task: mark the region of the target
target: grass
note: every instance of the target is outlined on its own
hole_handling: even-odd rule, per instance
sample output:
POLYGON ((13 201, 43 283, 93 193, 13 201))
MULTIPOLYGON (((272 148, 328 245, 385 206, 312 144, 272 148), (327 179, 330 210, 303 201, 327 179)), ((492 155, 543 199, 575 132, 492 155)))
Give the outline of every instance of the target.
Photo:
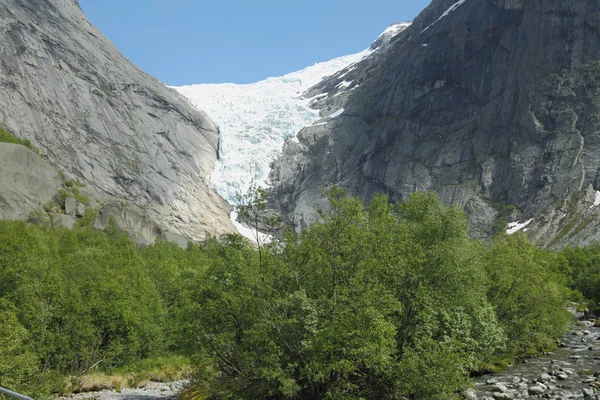
POLYGON ((495 358, 484 364, 480 366, 477 370, 472 373, 473 376, 480 376, 488 374, 495 374, 500 372, 508 368, 513 360, 505 358, 495 357, 495 358))
POLYGON ((0 142, 7 143, 15 144, 24 146, 30 149, 39 154, 39 150, 35 148, 29 140, 17 138, 16 136, 4 129, 4 128, 0 127, 0 142))
POLYGON ((122 376, 129 375, 133 387, 141 382, 147 381, 154 382, 171 382, 186 379, 192 375, 193 371, 190 360, 186 357, 173 355, 168 356, 158 357, 149 359, 138 361, 110 371, 113 375, 122 376))
MULTIPOLYGON (((73 376, 67 378, 62 394, 93 392, 104 390, 120 390, 126 388, 143 388, 151 382, 157 382, 166 383, 190 378, 193 372, 191 362, 188 358, 174 355, 158 357, 135 362, 121 367, 111 369, 107 371, 90 373, 82 376, 73 376)), ((194 396, 194 400, 200 400, 200 399, 194 396)))

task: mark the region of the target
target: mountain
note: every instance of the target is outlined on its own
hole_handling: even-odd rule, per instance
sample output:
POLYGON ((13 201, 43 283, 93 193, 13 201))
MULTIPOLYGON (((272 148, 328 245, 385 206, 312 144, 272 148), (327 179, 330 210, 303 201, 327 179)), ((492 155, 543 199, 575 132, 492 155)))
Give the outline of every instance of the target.
MULTIPOLYGON (((232 204, 238 204, 251 187, 260 186, 268 186, 268 177, 270 170, 270 163, 278 157, 286 139, 295 137, 302 128, 309 126, 320 118, 320 111, 312 107, 319 97, 307 95, 306 91, 327 77, 368 57, 387 45, 392 37, 411 24, 405 23, 391 25, 373 44, 370 48, 358 53, 333 59, 280 77, 273 77, 256 83, 243 85, 227 83, 221 84, 200 84, 175 88, 199 109, 205 110, 218 126, 220 134, 219 157, 216 168, 211 176, 212 184, 216 191, 232 204)), ((340 82, 339 89, 352 89, 349 84, 340 82)))
POLYGON ((270 175, 272 201, 290 223, 301 227, 315 218, 315 205, 324 206, 322 190, 336 183, 365 200, 380 191, 394 200, 406 199, 413 191, 436 191, 444 203, 462 206, 470 216, 472 235, 484 238, 501 229, 524 230, 540 245, 552 249, 572 245, 583 245, 600 240, 600 112, 600 4, 593 0, 434 0, 408 28, 396 35, 385 49, 322 81, 308 92, 311 96, 323 95, 315 106, 337 116, 303 129, 298 135, 298 142, 287 141, 282 155, 274 164, 270 175), (351 80, 356 88, 344 97, 336 96, 336 87, 351 80))
MULTIPOLYGON (((86 186, 81 189, 97 200, 97 205, 104 204, 95 224, 103 227, 112 217, 123 228, 138 237, 141 242, 152 242, 157 236, 201 239, 207 234, 235 232, 229 218, 230 206, 209 187, 209 177, 217 160, 218 134, 216 126, 206 115, 190 106, 184 98, 138 68, 123 56, 86 18, 76 0, 0 0, 0 125, 21 139, 28 139, 44 159, 65 175, 64 181, 77 180, 86 186)), ((19 215, 26 216, 29 211, 42 210, 41 198, 37 205, 25 201, 19 215)), ((9 186, 2 186, 0 194, 14 190, 9 186)), ((31 188, 23 187, 15 192, 29 193, 31 188)), ((20 170, 28 168, 25 156, 20 170)), ((27 179, 20 184, 28 186, 27 179)))

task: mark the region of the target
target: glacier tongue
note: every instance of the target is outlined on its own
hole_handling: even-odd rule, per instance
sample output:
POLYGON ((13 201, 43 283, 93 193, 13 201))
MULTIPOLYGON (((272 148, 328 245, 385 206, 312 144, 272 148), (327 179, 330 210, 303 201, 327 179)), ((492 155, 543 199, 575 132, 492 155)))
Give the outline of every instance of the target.
MULTIPOLYGON (((174 88, 186 97, 192 105, 206 112, 220 129, 220 155, 211 177, 214 189, 231 204, 236 205, 242 202, 242 196, 246 195, 253 186, 266 187, 271 162, 281 153, 284 141, 289 138, 294 138, 301 129, 312 124, 320 118, 319 113, 309 106, 312 100, 302 96, 305 92, 325 78, 361 60, 376 50, 370 49, 356 54, 340 57, 327 62, 319 63, 296 72, 279 77, 270 78, 253 84, 199 84, 174 88)), ((396 35, 410 23, 394 24, 379 37, 396 35)))
POLYGON ((239 204, 241 196, 247 194, 250 188, 256 186, 266 187, 270 163, 279 155, 285 140, 320 118, 318 112, 309 107, 310 99, 301 98, 304 92, 327 76, 331 75, 368 55, 369 50, 352 55, 338 58, 306 68, 300 71, 250 84, 242 85, 226 83, 222 84, 201 84, 174 88, 190 100, 193 105, 207 113, 219 128, 221 141, 219 159, 211 178, 216 191, 232 204, 239 204))

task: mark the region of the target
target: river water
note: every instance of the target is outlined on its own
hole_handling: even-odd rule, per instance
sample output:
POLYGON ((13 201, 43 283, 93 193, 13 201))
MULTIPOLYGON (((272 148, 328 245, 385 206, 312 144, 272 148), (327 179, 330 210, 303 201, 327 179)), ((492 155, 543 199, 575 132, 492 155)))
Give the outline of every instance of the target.
POLYGON ((561 340, 559 348, 554 353, 548 353, 542 357, 534 358, 510 367, 498 374, 479 377, 475 381, 475 390, 469 390, 468 398, 481 400, 500 399, 532 399, 536 398, 557 399, 600 399, 600 366, 600 328, 595 328, 593 320, 580 320, 574 327, 572 331, 561 340))

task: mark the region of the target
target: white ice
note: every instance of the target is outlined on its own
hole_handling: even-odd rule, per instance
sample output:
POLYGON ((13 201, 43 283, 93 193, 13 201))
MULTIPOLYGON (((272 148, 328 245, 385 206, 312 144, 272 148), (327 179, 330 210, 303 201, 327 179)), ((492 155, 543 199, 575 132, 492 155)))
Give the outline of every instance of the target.
POLYGON ((350 86, 353 82, 354 81, 347 81, 345 80, 341 82, 335 86, 342 89, 344 89, 350 86))
POLYGON ((411 25, 411 23, 409 22, 402 22, 400 23, 394 24, 390 26, 383 32, 381 36, 386 35, 395 35, 401 32, 411 25))
POLYGON ((345 109, 343 108, 340 109, 328 116, 330 118, 336 118, 340 116, 344 113, 345 109))
POLYGON ((523 223, 516 222, 508 224, 507 234, 511 235, 527 227, 534 220, 532 219, 529 220, 523 223))
POLYGON ((436 21, 431 24, 421 31, 421 33, 422 33, 428 30, 428 29, 447 16, 453 11, 462 5, 466 0, 459 0, 448 8, 436 21))
POLYGON ((260 232, 258 232, 245 226, 238 221, 237 222, 238 214, 235 210, 230 214, 230 218, 233 224, 240 234, 245 237, 251 241, 255 244, 259 244, 262 245, 270 242, 271 238, 270 236, 260 232))
MULTIPOLYGON (((302 128, 310 126, 321 118, 318 112, 309 106, 311 101, 327 97, 326 93, 311 99, 304 98, 305 92, 326 77, 346 68, 356 68, 355 64, 371 54, 373 50, 366 50, 359 53, 337 58, 327 62, 319 63, 296 72, 250 84, 200 84, 174 88, 187 98, 190 103, 207 114, 218 125, 220 132, 220 146, 219 159, 210 178, 213 188, 231 204, 239 204, 241 198, 248 193, 250 189, 257 186, 266 187, 271 163, 281 152, 285 140, 295 137, 302 128)), ((403 23, 387 29, 382 35, 394 35, 411 24, 403 23)), ((241 230, 240 224, 235 225, 241 230)))
POLYGON ((312 99, 304 99, 299 96, 324 78, 365 57, 370 52, 365 51, 311 66, 301 71, 251 84, 242 85, 234 84, 203 84, 175 88, 199 109, 205 111, 220 129, 220 156, 210 180, 216 191, 232 204, 238 204, 240 196, 246 194, 251 187, 265 186, 270 169, 269 165, 280 153, 285 140, 296 135, 301 129, 320 119, 319 113, 309 106, 312 99))
POLYGON ((595 199, 594 204, 589 208, 593 208, 599 205, 600 205, 600 191, 596 191, 595 199))

